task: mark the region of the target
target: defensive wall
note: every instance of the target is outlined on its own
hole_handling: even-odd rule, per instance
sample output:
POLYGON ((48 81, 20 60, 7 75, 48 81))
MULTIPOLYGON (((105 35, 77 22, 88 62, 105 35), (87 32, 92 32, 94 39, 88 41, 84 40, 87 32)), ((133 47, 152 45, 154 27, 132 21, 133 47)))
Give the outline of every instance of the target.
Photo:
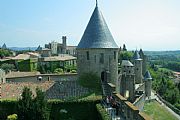
POLYGON ((142 112, 134 105, 125 98, 119 94, 114 94, 115 99, 118 103, 119 105, 118 112, 121 116, 127 120, 151 120, 151 118, 149 116, 142 112))
POLYGON ((77 74, 75 73, 71 73, 69 74, 41 74, 26 76, 21 76, 15 77, 17 76, 11 77, 6 77, 6 82, 39 82, 39 80, 44 81, 51 81, 49 80, 54 81, 65 81, 63 80, 72 81, 77 80, 77 74), (42 79, 39 79, 40 78, 42 79))

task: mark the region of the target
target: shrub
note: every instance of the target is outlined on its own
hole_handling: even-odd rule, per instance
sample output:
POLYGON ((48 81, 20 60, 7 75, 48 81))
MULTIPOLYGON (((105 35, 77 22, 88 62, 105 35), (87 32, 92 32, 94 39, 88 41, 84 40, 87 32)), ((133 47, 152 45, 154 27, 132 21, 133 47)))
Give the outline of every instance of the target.
POLYGON ((71 73, 77 73, 77 71, 75 70, 71 70, 71 73))
POLYGON ((105 110, 106 109, 102 108, 103 107, 99 104, 96 104, 96 106, 99 116, 101 120, 111 120, 110 116, 108 114, 105 110))
POLYGON ((54 73, 60 74, 63 73, 63 69, 62 68, 58 68, 54 70, 54 73))
POLYGON ((18 117, 17 114, 14 114, 7 116, 7 120, 17 120, 18 117))

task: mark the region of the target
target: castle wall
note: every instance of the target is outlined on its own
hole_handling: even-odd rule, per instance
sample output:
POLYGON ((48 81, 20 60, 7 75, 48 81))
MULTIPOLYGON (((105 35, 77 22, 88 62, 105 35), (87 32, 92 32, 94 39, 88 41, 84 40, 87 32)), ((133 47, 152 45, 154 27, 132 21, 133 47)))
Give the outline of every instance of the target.
POLYGON ((122 77, 120 85, 120 94, 124 96, 124 97, 128 97, 128 100, 132 102, 134 101, 135 97, 135 84, 134 75, 133 74, 131 75, 122 75, 122 77))
POLYGON ((42 77, 42 81, 46 81, 50 80, 55 81, 60 81, 65 80, 72 81, 77 80, 77 74, 64 74, 60 75, 50 74, 40 74, 42 75, 37 75, 24 77, 20 77, 6 78, 6 81, 9 82, 39 82, 38 77, 40 76, 42 77))
POLYGON ((110 73, 108 82, 110 82, 114 84, 116 84, 117 79, 118 75, 118 49, 77 49, 77 62, 78 74, 80 75, 87 72, 93 72, 97 73, 100 78, 103 71, 109 71, 109 73, 110 73))
POLYGON ((119 94, 115 94, 115 96, 114 96, 116 101, 117 101, 119 105, 119 109, 118 110, 119 114, 125 118, 127 120, 150 120, 150 117, 148 116, 144 113, 139 111, 139 109, 122 96, 119 94))
POLYGON ((138 98, 137 98, 135 102, 132 104, 134 105, 141 111, 143 111, 143 109, 145 101, 145 94, 143 94, 138 98))

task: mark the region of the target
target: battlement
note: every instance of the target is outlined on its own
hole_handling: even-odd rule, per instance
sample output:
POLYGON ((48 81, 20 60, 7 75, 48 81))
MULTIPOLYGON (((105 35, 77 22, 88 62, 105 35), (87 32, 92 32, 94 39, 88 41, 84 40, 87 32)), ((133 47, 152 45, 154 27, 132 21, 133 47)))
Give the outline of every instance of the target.
POLYGON ((139 109, 125 98, 121 95, 119 94, 115 94, 114 96, 116 101, 118 102, 119 106, 118 110, 120 114, 120 115, 126 119, 131 120, 151 120, 151 118, 147 115, 144 113, 139 111, 139 109))

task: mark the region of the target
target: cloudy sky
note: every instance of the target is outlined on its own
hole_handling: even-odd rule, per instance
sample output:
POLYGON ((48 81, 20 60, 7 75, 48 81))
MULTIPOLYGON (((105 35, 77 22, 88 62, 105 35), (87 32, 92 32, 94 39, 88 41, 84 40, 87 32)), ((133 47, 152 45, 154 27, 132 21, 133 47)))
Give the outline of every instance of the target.
MULTIPOLYGON (((79 42, 85 29, 91 15, 95 7, 95 0, 0 0, 0 47, 4 42, 9 47, 15 46, 18 47, 30 47, 39 45, 44 46, 44 44, 52 41, 56 41, 61 42, 61 36, 66 35, 68 38, 68 45, 77 45, 79 42)), ((180 0, 98 0, 98 5, 103 14, 105 19, 112 34, 116 42, 120 47, 122 44, 126 44, 127 48, 131 50, 142 48, 145 50, 180 50, 180 0)))

